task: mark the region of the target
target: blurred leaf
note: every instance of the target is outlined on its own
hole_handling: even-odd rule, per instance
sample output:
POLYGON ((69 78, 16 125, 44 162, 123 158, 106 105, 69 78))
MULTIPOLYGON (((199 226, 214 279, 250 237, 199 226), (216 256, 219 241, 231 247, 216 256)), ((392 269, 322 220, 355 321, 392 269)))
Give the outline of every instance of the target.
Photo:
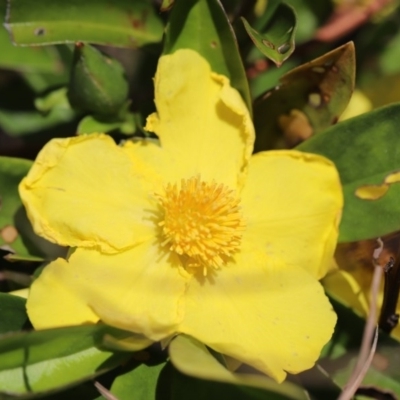
POLYGON ((251 387, 261 389, 264 396, 270 399, 294 399, 298 400, 307 398, 302 389, 287 381, 283 383, 279 384, 268 377, 259 373, 233 373, 226 368, 215 358, 212 355, 205 345, 190 337, 183 335, 179 335, 170 343, 169 348, 170 359, 173 365, 181 372, 190 376, 202 379, 251 387))
POLYGON ((400 104, 398 103, 362 115, 352 119, 341 122, 298 146, 299 150, 323 155, 332 160, 338 169, 343 187, 344 195, 344 208, 340 227, 339 242, 350 242, 382 236, 400 229, 400 221, 398 217, 400 210, 400 185, 396 183, 396 174, 400 169, 400 160, 398 156, 398 148, 400 144, 399 128, 400 120, 400 104), (359 189, 364 187, 366 192, 369 187, 384 186, 388 187, 386 193, 376 199, 366 200, 360 198, 359 189))
POLYGON ((43 130, 52 128, 63 123, 70 122, 76 115, 74 111, 70 108, 54 108, 52 111, 45 115, 42 114, 36 111, 15 111, 0 109, 0 125, 6 133, 12 136, 23 136, 32 134, 43 130))
POLYGON ((156 399, 156 391, 158 378, 165 364, 163 363, 156 365, 151 365, 141 364, 128 372, 117 377, 114 381, 111 387, 111 393, 116 396, 120 400, 143 399, 149 400, 156 399))
POLYGON ((131 335, 131 333, 112 328, 101 324, 96 325, 78 326, 30 332, 22 332, 0 336, 0 396, 8 394, 25 394, 30 396, 24 398, 32 397, 36 394, 73 385, 103 373, 119 365, 130 357, 130 353, 118 353, 102 350, 97 347, 105 334, 122 337, 131 335))
POLYGON ((317 364, 311 368, 297 375, 298 382, 309 394, 312 399, 320 400, 337 400, 339 397, 342 391, 341 387, 336 383, 334 382, 332 378, 325 369, 321 367, 321 365, 317 364))
POLYGON ((26 82, 37 95, 42 95, 57 88, 65 87, 69 81, 70 67, 72 63, 73 53, 73 45, 64 44, 66 45, 48 46, 14 47, 18 49, 26 49, 30 48, 41 49, 52 49, 57 52, 57 56, 62 67, 60 71, 54 72, 55 71, 49 72, 37 70, 23 71, 22 70, 21 75, 26 82))
POLYGON ((261 52, 278 66, 279 66, 293 53, 295 46, 295 34, 297 22, 296 21, 296 16, 293 8, 282 2, 272 13, 269 13, 269 8, 267 8, 268 21, 261 33, 251 27, 249 23, 242 17, 245 29, 254 43, 261 52))
MULTIPOLYGON (((19 71, 31 71, 56 72, 64 68, 59 59, 58 54, 55 48, 49 47, 44 48, 32 47, 22 49, 13 45, 8 34, 6 29, 2 26, 0 26, 0 68, 15 69, 19 71)), ((0 0, 0 20, 4 21, 6 13, 6 0, 0 0)))
POLYGON ((20 297, 4 293, 0 293, 0 312, 1 318, 0 331, 0 335, 8 332, 21 330, 27 321, 28 319, 25 307, 26 300, 20 297))
POLYGON ((237 88, 251 112, 251 102, 249 90, 244 68, 239 52, 235 36, 233 30, 221 5, 218 0, 176 0, 169 19, 166 30, 164 49, 164 54, 170 54, 179 49, 183 48, 187 48, 195 50, 209 62, 212 70, 229 78, 233 87, 237 88))
POLYGON ((123 68, 118 61, 103 54, 98 50, 92 46, 79 43, 75 46, 75 52, 68 92, 68 96, 72 106, 82 110, 101 115, 112 115, 117 113, 126 102, 129 88, 123 68))
POLYGON ((0 126, 11 136, 19 136, 30 135, 37 132, 54 127, 61 124, 69 122, 75 118, 76 113, 71 107, 67 98, 67 92, 66 88, 61 88, 50 92, 43 96, 35 99, 35 105, 38 111, 19 111, 0 109, 0 126))
POLYGON ((34 92, 39 95, 44 93, 52 89, 57 87, 66 86, 69 80, 69 77, 66 71, 60 74, 49 73, 33 71, 28 72, 22 72, 21 75, 22 77, 34 92))
POLYGON ((355 70, 354 46, 352 41, 308 63, 302 65, 290 71, 281 77, 279 86, 265 94, 254 102, 254 122, 257 135, 256 136, 255 150, 259 151, 282 147, 292 147, 312 135, 320 132, 336 122, 347 106, 354 88, 355 70))
POLYGON ((287 400, 291 398, 278 393, 275 393, 255 388, 235 385, 214 381, 204 380, 185 375, 173 368, 171 380, 172 386, 172 393, 171 400, 205 400, 219 400, 223 399, 236 400, 287 400))
POLYGON ((40 97, 35 100, 35 106, 40 112, 44 113, 48 113, 54 108, 58 107, 59 108, 63 108, 68 109, 69 105, 67 97, 67 89, 63 87, 63 88, 58 89, 51 92, 45 96, 40 97))
POLYGON ((54 48, 50 47, 29 47, 23 48, 14 46, 10 41, 8 33, 0 26, 0 46, 1 50, 0 55, 0 68, 11 69, 26 72, 32 71, 51 72, 58 72, 62 71, 63 67, 54 48))
POLYGON ((135 114, 131 113, 126 113, 124 118, 105 118, 101 119, 97 117, 91 116, 87 116, 82 119, 79 124, 77 130, 77 134, 100 133, 108 133, 116 131, 128 135, 133 135, 136 131, 136 118, 135 114))
POLYGON ((373 104, 374 108, 381 107, 388 104, 400 101, 400 73, 396 73, 398 74, 376 77, 376 76, 367 83, 362 86, 363 93, 370 99, 373 104))
POLYGON ((25 247, 22 239, 15 227, 15 214, 22 205, 18 192, 18 184, 27 173, 32 165, 32 161, 20 159, 4 157, 0 157, 0 246, 5 246, 22 255, 29 255, 29 250, 25 247))
POLYGON ((161 12, 167 11, 171 9, 175 1, 176 0, 162 0, 161 6, 160 7, 160 11, 163 11, 161 12))
POLYGON ((163 28, 162 23, 156 15, 150 2, 145 0, 137 0, 130 2, 123 0, 116 0, 112 2, 105 0, 88 0, 83 2, 79 0, 71 0, 64 2, 49 0, 38 0, 33 3, 29 0, 9 0, 9 9, 5 25, 15 43, 19 45, 44 44, 50 44, 83 41, 99 44, 133 48, 149 43, 158 42, 162 39, 163 28))
MULTIPOLYGON (((331 341, 325 346, 319 363, 332 379, 341 387, 345 385, 350 377, 358 357, 364 326, 365 321, 358 316, 349 309, 335 300, 330 299, 339 318, 331 341)), ((400 344, 383 333, 380 333, 380 337, 377 349, 372 364, 365 377, 362 386, 371 386, 379 388, 383 391, 392 391, 398 396, 400 396, 400 372, 398 365, 400 354, 400 344)))
POLYGON ((307 41, 312 39, 317 29, 332 13, 334 4, 331 0, 321 0, 317 2, 313 0, 286 0, 284 1, 294 9, 297 17, 297 22, 296 35, 295 37, 297 45, 304 43, 307 41))

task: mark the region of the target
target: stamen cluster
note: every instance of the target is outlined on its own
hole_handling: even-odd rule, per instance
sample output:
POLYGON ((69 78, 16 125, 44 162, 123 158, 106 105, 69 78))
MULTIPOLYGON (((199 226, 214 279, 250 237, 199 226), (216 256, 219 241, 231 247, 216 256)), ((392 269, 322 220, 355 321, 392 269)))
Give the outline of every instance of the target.
POLYGON ((205 275, 208 267, 219 268, 239 248, 241 241, 241 235, 244 228, 244 223, 240 211, 239 201, 234 191, 222 184, 218 184, 214 181, 208 183, 201 180, 199 176, 188 179, 182 179, 180 186, 176 184, 167 184, 164 195, 157 195, 164 211, 163 219, 159 224, 162 229, 164 240, 163 245, 168 245, 170 250, 188 258, 186 265, 190 267, 202 267, 205 275))

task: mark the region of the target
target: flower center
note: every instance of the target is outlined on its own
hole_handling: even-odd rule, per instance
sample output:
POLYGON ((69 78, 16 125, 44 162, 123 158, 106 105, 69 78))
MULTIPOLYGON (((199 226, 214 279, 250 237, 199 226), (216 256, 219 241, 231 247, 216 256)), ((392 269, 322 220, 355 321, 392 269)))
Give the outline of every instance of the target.
POLYGON ((220 268, 234 252, 238 250, 241 242, 241 234, 244 228, 244 223, 240 211, 239 200, 236 196, 234 191, 222 184, 217 184, 214 180, 210 183, 202 181, 198 175, 189 179, 182 179, 180 187, 176 184, 169 184, 165 187, 163 195, 157 195, 164 212, 163 219, 159 224, 165 239, 162 245, 168 245, 170 250, 184 257, 186 267, 203 267, 203 274, 207 275, 207 268, 220 268))

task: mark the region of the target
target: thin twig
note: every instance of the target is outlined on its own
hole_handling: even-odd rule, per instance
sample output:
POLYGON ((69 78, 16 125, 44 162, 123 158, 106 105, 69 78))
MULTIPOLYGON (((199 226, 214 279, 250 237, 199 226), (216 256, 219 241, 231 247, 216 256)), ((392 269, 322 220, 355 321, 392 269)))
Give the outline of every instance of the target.
POLYGON ((349 34, 367 22, 372 16, 380 11, 385 7, 393 3, 393 0, 374 0, 364 7, 356 6, 348 6, 345 4, 337 8, 327 23, 317 30, 315 37, 316 40, 324 42, 333 42, 349 34))
POLYGON ((355 394, 357 390, 361 384, 371 364, 376 350, 378 339, 378 327, 375 327, 375 333, 373 341, 366 360, 365 359, 363 365, 357 376, 355 376, 353 381, 348 383, 339 397, 338 400, 351 400, 355 394))
POLYGON ((379 247, 373 252, 374 272, 371 287, 369 314, 365 326, 360 351, 356 365, 338 400, 348 400, 352 399, 356 391, 360 385, 371 364, 376 348, 378 336, 377 320, 378 304, 378 297, 383 269, 378 263, 378 259, 383 249, 383 242, 379 237, 378 241, 379 247), (372 342, 373 336, 374 337, 373 344, 372 342))
POLYGON ((115 396, 107 389, 97 381, 95 381, 94 385, 99 392, 105 399, 110 400, 117 400, 119 399, 115 396))

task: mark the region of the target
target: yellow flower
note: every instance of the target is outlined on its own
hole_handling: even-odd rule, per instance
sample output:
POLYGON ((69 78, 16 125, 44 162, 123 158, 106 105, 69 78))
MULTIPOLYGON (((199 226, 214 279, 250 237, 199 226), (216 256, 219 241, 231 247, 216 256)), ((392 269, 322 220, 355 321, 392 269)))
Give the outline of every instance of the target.
POLYGON ((28 175, 20 184, 20 193, 35 231, 51 241, 76 248, 68 260, 58 259, 47 266, 31 288, 27 306, 31 321, 37 329, 102 321, 110 325, 142 334, 154 342, 178 333, 191 335, 217 351, 249 364, 282 382, 287 372, 296 373, 311 367, 333 332, 336 317, 318 281, 327 271, 336 242, 338 221, 342 205, 341 187, 336 170, 331 162, 319 156, 293 151, 270 151, 252 156, 254 133, 249 114, 238 92, 231 87, 227 78, 212 72, 208 63, 193 50, 180 50, 160 58, 155 81, 155 102, 158 111, 147 118, 147 129, 157 133, 161 143, 149 140, 129 141, 118 147, 107 135, 93 135, 53 140, 42 150, 28 175))

